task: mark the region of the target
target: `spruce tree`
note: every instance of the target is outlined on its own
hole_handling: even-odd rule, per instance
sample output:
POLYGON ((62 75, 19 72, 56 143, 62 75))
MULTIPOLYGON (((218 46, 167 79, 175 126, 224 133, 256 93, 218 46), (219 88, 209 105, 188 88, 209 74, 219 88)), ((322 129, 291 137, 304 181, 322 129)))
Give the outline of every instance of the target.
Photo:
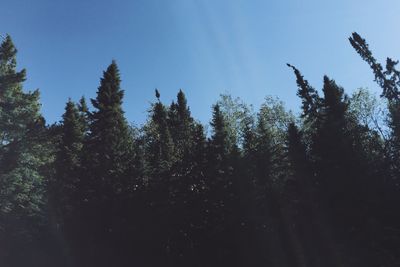
POLYGON ((173 175, 172 168, 176 162, 174 152, 174 143, 169 129, 168 110, 160 100, 160 94, 157 89, 155 93, 157 100, 152 106, 148 122, 145 126, 145 157, 146 161, 145 170, 146 180, 149 192, 145 201, 152 222, 147 225, 147 231, 155 236, 157 241, 150 245, 152 250, 157 251, 161 257, 154 259, 156 264, 160 264, 163 262, 169 265, 171 260, 171 255, 175 249, 175 245, 171 237, 174 231, 172 226, 174 218, 171 216, 174 205, 175 196, 174 195, 176 190, 172 187, 172 179, 173 175))
MULTIPOLYGON (((89 132, 84 145, 84 177, 80 180, 81 196, 81 211, 83 224, 80 230, 83 238, 82 246, 91 248, 84 256, 89 261, 94 259, 98 260, 97 264, 106 265, 115 259, 116 254, 124 243, 116 242, 126 234, 130 213, 128 209, 134 188, 134 178, 132 174, 135 167, 133 163, 134 157, 132 140, 122 107, 124 92, 120 87, 121 80, 116 62, 112 61, 101 79, 96 98, 91 100, 92 104, 95 109, 89 116, 90 123, 89 132), (98 257, 91 253, 99 255, 98 257)), ((117 259, 123 261, 124 256, 117 259)))
POLYGON ((191 149, 193 145, 192 137, 195 125, 194 120, 191 116, 190 110, 187 105, 187 101, 185 95, 182 90, 179 90, 177 97, 177 102, 172 102, 169 108, 168 113, 168 128, 172 139, 174 144, 174 152, 177 165, 173 167, 175 168, 176 175, 181 176, 190 169, 190 164, 189 159, 191 156, 191 149))
POLYGON ((368 175, 362 167, 362 152, 357 147, 356 142, 360 138, 355 131, 352 130, 352 122, 348 116, 349 100, 343 89, 332 80, 324 76, 323 96, 320 114, 320 123, 312 142, 311 151, 314 163, 314 167, 320 187, 320 197, 326 201, 327 208, 330 212, 331 219, 334 223, 337 229, 346 233, 351 229, 355 232, 360 230, 363 214, 368 213, 368 208, 366 204, 368 197, 363 191, 368 182, 368 175))
POLYGON ((90 112, 86 102, 86 100, 84 96, 83 95, 80 99, 78 104, 77 105, 78 110, 79 112, 79 116, 83 129, 85 136, 88 134, 89 128, 89 120, 90 112))
POLYGON ((288 174, 287 191, 292 201, 297 207, 298 209, 302 209, 303 213, 307 211, 303 210, 310 207, 315 184, 316 182, 312 174, 304 140, 303 133, 297 126, 295 123, 290 123, 288 127, 286 146, 287 145, 288 174))
POLYGON ((288 127, 287 138, 287 157, 289 168, 287 171, 289 179, 289 185, 293 188, 289 188, 290 192, 294 195, 290 196, 298 201, 300 206, 308 205, 312 203, 307 203, 307 201, 311 201, 312 194, 316 182, 312 174, 311 165, 307 153, 306 144, 305 146, 304 141, 303 132, 299 129, 295 123, 290 123, 288 127))
POLYGON ((172 103, 168 111, 168 126, 174 145, 174 157, 175 161, 171 168, 170 197, 173 226, 174 246, 174 255, 176 259, 181 258, 181 264, 186 265, 190 260, 188 257, 194 253, 193 248, 195 244, 193 226, 200 223, 194 220, 199 217, 195 213, 201 214, 202 210, 199 210, 200 192, 198 191, 204 180, 201 176, 203 169, 204 158, 199 158, 204 151, 199 151, 204 144, 204 137, 203 128, 195 123, 190 112, 185 95, 180 89, 177 95, 177 101, 172 103))
POLYGON ((213 245, 208 248, 208 260, 215 264, 231 265, 234 260, 234 236, 232 231, 234 222, 232 220, 234 209, 233 205, 236 195, 234 190, 233 171, 233 167, 231 164, 232 149, 229 145, 229 138, 226 120, 220 108, 219 104, 213 105, 213 113, 211 122, 212 130, 212 134, 208 144, 207 183, 209 190, 206 198, 208 203, 207 214, 207 229, 208 242, 213 245), (222 257, 224 253, 231 256, 222 257))
POLYGON ((218 104, 213 106, 213 112, 211 124, 212 128, 212 134, 209 145, 210 149, 210 163, 214 165, 214 172, 222 174, 227 172, 226 165, 226 160, 230 151, 229 152, 228 139, 228 134, 225 120, 223 115, 218 104))
MULTIPOLYGON (((376 244, 370 249, 373 251, 382 246, 389 237, 392 241, 392 245, 387 247, 386 255, 399 255, 398 249, 400 241, 400 237, 389 229, 397 227, 400 223, 400 219, 397 215, 397 204, 399 201, 400 154, 400 73, 397 68, 398 61, 387 57, 385 68, 376 60, 366 41, 355 31, 349 39, 352 46, 365 62, 369 65, 373 72, 375 81, 382 89, 381 95, 387 102, 388 108, 387 125, 390 131, 388 137, 381 134, 385 142, 384 143, 383 171, 377 173, 376 168, 369 173, 376 173, 374 183, 370 184, 368 192, 372 192, 374 197, 368 196, 369 203, 377 210, 370 220, 376 220, 375 228, 371 228, 370 232, 378 232, 380 236, 374 236, 374 241, 370 242, 376 244), (381 189, 382 195, 379 195, 379 188, 381 189)), ((381 254, 378 254, 378 262, 382 263, 384 258, 388 265, 396 265, 399 261, 398 256, 393 256, 389 259, 381 254)), ((376 166, 377 161, 374 161, 369 167, 376 166)))
POLYGON ((44 146, 38 139, 44 125, 44 121, 40 114, 39 92, 37 90, 33 92, 24 92, 22 88, 22 84, 25 80, 25 70, 16 71, 16 55, 17 51, 10 37, 8 35, 0 47, 0 129, 1 133, 0 152, 0 182, 1 220, 0 225, 7 231, 3 223, 9 220, 17 220, 8 226, 15 225, 20 219, 34 217, 40 214, 40 210, 44 200, 42 199, 43 187, 43 177, 40 172, 40 168, 44 165, 43 158, 44 146))
POLYGON ((263 189, 264 195, 268 189, 268 186, 271 186, 272 162, 272 135, 267 120, 268 119, 261 114, 259 114, 256 127, 256 138, 257 146, 255 155, 257 156, 255 160, 256 164, 256 181, 259 186, 263 189))
POLYGON ((388 125, 391 131, 391 135, 388 141, 386 155, 393 177, 396 178, 400 176, 400 88, 400 73, 396 67, 399 62, 387 57, 385 69, 382 66, 374 57, 365 39, 364 39, 357 33, 355 31, 349 39, 352 46, 365 62, 369 65, 373 72, 377 83, 382 88, 382 92, 381 96, 387 99, 389 115, 388 120, 388 125))
POLYGON ((95 184, 96 199, 108 198, 125 193, 129 190, 129 176, 132 142, 128 129, 128 125, 124 117, 124 113, 122 107, 122 100, 125 92, 120 88, 120 74, 116 63, 114 60, 104 72, 97 93, 96 99, 91 99, 95 111, 90 114, 90 129, 86 149, 88 176, 89 174, 95 184))
POLYGON ((292 68, 296 77, 296 81, 298 88, 297 95, 301 98, 302 102, 302 114, 301 116, 307 120, 307 117, 317 116, 317 114, 320 102, 320 98, 317 91, 310 85, 308 81, 304 79, 304 77, 299 70, 295 67, 289 64, 286 65, 291 68, 292 68))
POLYGON ((44 221, 46 199, 45 194, 45 181, 51 159, 52 152, 46 140, 46 133, 43 119, 40 114, 39 91, 24 92, 22 84, 25 80, 25 70, 17 71, 16 57, 17 51, 9 35, 0 45, 0 174, 0 246, 10 253, 17 253, 12 261, 19 261, 30 260, 16 256, 20 252, 18 246, 36 238, 35 233, 44 221))
POLYGON ((147 148, 148 168, 150 177, 161 179, 161 176, 166 175, 170 172, 172 165, 174 161, 174 146, 169 127, 168 126, 168 112, 165 106, 161 103, 160 99, 160 95, 157 89, 156 91, 157 102, 153 106, 151 113, 151 118, 148 125, 146 129, 147 135, 147 148))
POLYGON ((77 192, 80 190, 79 185, 82 173, 82 152, 85 135, 86 122, 82 117, 76 105, 70 99, 66 105, 64 115, 63 113, 61 140, 56 158, 55 167, 56 171, 55 176, 51 184, 52 192, 51 192, 53 203, 61 220, 67 219, 79 204, 78 200, 81 195, 77 192))

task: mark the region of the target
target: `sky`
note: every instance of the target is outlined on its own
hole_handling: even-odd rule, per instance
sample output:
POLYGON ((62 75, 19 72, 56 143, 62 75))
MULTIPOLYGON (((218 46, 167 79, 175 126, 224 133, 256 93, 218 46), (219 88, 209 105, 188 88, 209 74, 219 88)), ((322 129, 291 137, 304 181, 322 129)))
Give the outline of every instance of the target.
POLYGON ((0 34, 10 34, 18 49, 18 68, 27 68, 27 80, 24 85, 25 90, 40 89, 43 113, 48 123, 59 122, 68 98, 77 100, 83 95, 87 98, 95 98, 102 72, 115 58, 121 71, 122 87, 125 91, 124 108, 128 121, 138 124, 144 123, 148 113, 149 103, 155 101, 154 89, 158 87, 163 102, 170 103, 180 88, 184 91, 194 117, 205 123, 211 119, 211 105, 217 101, 221 93, 228 93, 258 107, 267 95, 277 96, 286 103, 287 108, 297 112, 301 103, 296 96, 295 76, 285 63, 290 63, 298 67, 313 86, 320 90, 324 74, 333 79, 349 93, 360 87, 366 87, 377 93, 381 90, 374 84, 372 73, 349 44, 348 37, 355 31, 362 35, 368 42, 377 59, 383 63, 387 56, 400 59, 400 35, 397 30, 400 20, 400 1, 395 0, 219 0, 74 0, 0 0, 0 34))

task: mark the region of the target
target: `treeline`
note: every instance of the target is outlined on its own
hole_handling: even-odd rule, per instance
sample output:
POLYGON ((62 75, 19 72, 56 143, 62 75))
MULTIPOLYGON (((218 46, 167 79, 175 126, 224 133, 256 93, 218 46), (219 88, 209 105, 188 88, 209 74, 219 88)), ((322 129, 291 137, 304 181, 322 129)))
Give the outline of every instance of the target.
POLYGON ((301 115, 297 117, 287 110, 278 99, 268 97, 258 111, 229 95, 223 95, 213 107, 209 130, 192 116, 184 93, 180 90, 175 101, 165 105, 157 89, 146 123, 140 127, 128 124, 122 108, 123 92, 117 65, 114 60, 103 73, 97 93, 89 108, 84 97, 77 102, 68 99, 61 122, 48 126, 40 113, 39 91, 27 92, 22 89, 26 70, 18 71, 16 64, 16 50, 9 35, 0 46, 0 266, 6 266, 278 266, 299 267, 342 266, 400 266, 400 219, 398 206, 400 202, 400 71, 396 70, 397 61, 388 58, 385 68, 376 61, 364 40, 355 32, 350 38, 350 43, 371 68, 382 93, 380 99, 362 88, 350 96, 330 78, 324 77, 322 91, 314 89, 294 66, 288 65, 294 72, 301 101, 301 115))

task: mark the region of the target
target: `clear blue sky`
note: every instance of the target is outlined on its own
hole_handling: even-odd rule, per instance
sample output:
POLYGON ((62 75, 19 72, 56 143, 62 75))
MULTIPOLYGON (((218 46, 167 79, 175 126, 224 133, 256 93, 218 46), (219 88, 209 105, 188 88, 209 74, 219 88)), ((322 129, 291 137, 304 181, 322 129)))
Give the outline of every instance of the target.
POLYGON ((210 115, 210 106, 217 100, 220 93, 229 92, 258 107, 265 95, 275 95, 280 97, 290 109, 297 110, 299 105, 294 76, 285 64, 289 62, 297 66, 315 87, 320 88, 322 84, 322 75, 327 74, 333 78, 349 92, 361 86, 378 91, 370 71, 353 50, 347 39, 354 30, 367 39, 377 58, 383 61, 386 56, 400 58, 400 36, 397 30, 400 20, 400 1, 396 0, 311 0, 118 0, 114 1, 96 0, 1 0, 0 33, 10 33, 19 50, 18 58, 19 66, 27 69, 28 79, 24 89, 40 89, 43 112, 49 123, 59 120, 68 97, 78 101, 80 96, 95 97, 101 74, 112 59, 116 59, 120 67, 125 93, 124 107, 128 121, 140 123, 144 121, 150 101, 154 101, 154 88, 159 88, 163 102, 171 102, 180 87, 185 91, 194 116, 204 122, 208 122, 210 115))

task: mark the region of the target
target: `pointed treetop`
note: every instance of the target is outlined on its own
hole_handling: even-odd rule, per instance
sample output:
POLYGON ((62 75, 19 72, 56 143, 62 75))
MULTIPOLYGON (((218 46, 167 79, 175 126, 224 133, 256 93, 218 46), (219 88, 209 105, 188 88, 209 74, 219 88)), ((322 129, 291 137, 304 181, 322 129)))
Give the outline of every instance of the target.
POLYGON ((155 95, 158 101, 160 101, 160 94, 157 88, 155 90, 155 95))
POLYGON ((89 110, 86 102, 86 98, 83 96, 82 96, 79 101, 79 111, 85 113, 89 111, 87 110, 89 110))
POLYGON ((185 95, 183 91, 180 89, 177 95, 177 105, 179 116, 181 116, 182 119, 190 120, 191 114, 190 109, 187 104, 187 100, 185 95))
POLYGON ((17 50, 12 41, 11 37, 8 34, 0 45, 0 75, 5 75, 0 80, 0 89, 8 85, 25 81, 26 73, 25 69, 18 72, 16 70, 16 58, 17 50))
POLYGON ((65 106, 65 112, 62 116, 64 121, 69 119, 70 118, 72 113, 76 113, 77 111, 76 105, 72 100, 71 98, 68 98, 68 100, 65 106))
POLYGON ((8 34, 3 40, 0 47, 0 59, 1 61, 5 60, 9 60, 15 56, 17 52, 17 50, 10 36, 8 34))
POLYGON ((308 81, 304 79, 304 77, 298 69, 294 66, 290 64, 287 64, 288 67, 292 68, 296 77, 296 82, 298 86, 298 90, 297 94, 302 100, 302 106, 303 112, 302 116, 304 117, 310 114, 315 114, 316 110, 318 109, 318 105, 320 100, 318 93, 313 87, 309 85, 308 81))
POLYGON ((224 116, 220 108, 220 106, 219 104, 215 104, 213 107, 213 113, 211 123, 210 123, 213 128, 213 129, 214 134, 213 137, 218 138, 217 136, 223 136, 227 135, 226 128, 226 124, 224 116))
POLYGON ((103 77, 101 78, 100 85, 98 89, 96 99, 91 99, 93 106, 97 109, 101 110, 105 108, 117 107, 120 108, 124 94, 124 91, 120 87, 121 82, 120 78, 119 69, 114 59, 111 64, 108 66, 107 70, 103 72, 103 77))
POLYGON ((183 91, 180 89, 177 95, 177 102, 178 106, 183 107, 181 108, 186 108, 187 104, 187 100, 185 95, 183 91))
POLYGON ((361 57, 370 67, 373 71, 375 77, 375 81, 383 90, 381 96, 385 97, 389 100, 400 100, 400 72, 395 68, 399 61, 392 60, 391 58, 387 58, 386 65, 386 70, 384 70, 381 64, 374 58, 372 53, 365 39, 364 39, 357 33, 355 31, 349 39, 351 44, 356 51, 361 57))
POLYGON ((180 89, 177 95, 177 98, 178 104, 184 103, 184 105, 186 105, 186 101, 187 103, 185 95, 182 90, 183 89, 180 89))
POLYGON ((325 103, 339 103, 342 99, 344 95, 344 89, 336 84, 336 82, 325 75, 324 78, 324 87, 323 85, 324 99, 325 103))

